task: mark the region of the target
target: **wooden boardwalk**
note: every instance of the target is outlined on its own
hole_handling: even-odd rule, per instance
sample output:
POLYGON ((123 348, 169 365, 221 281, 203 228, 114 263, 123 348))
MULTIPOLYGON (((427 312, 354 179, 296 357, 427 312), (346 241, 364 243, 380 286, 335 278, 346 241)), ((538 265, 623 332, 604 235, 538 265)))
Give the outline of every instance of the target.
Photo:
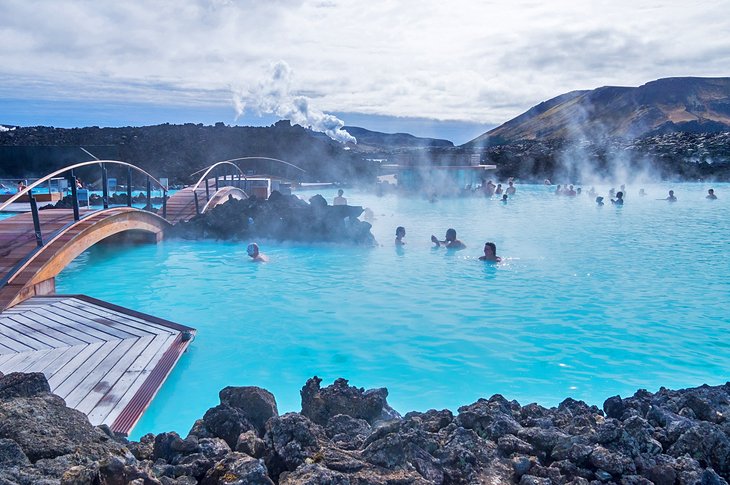
POLYGON ((34 297, 0 313, 0 372, 42 372, 46 375, 52 391, 64 399, 68 406, 85 413, 93 425, 108 424, 114 431, 128 434, 150 403, 193 337, 196 330, 190 328, 81 295, 34 297))

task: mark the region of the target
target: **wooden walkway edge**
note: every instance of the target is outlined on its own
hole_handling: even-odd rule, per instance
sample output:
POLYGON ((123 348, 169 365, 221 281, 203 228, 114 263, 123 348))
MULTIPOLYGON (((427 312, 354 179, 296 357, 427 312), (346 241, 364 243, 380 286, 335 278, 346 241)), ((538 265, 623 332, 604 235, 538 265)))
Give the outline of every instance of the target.
POLYGON ((93 425, 108 424, 113 431, 128 434, 139 420, 194 337, 195 329, 83 295, 55 295, 40 297, 34 297, 0 313, 0 372, 44 372, 52 391, 64 399, 68 406, 85 413, 93 425))

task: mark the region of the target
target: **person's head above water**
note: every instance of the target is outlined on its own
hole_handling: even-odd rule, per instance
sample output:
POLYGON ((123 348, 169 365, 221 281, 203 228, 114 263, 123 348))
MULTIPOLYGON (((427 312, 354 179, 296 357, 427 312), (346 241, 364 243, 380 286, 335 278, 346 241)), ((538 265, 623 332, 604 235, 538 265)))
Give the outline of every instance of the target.
POLYGON ((496 244, 493 242, 486 242, 484 246, 484 255, 479 258, 480 260, 485 261, 491 261, 498 262, 502 259, 498 257, 496 253, 496 244))
POLYGON ((616 193, 616 197, 619 199, 622 199, 623 197, 623 192, 620 191, 616 193))
POLYGON ((604 204, 603 199, 604 201, 604 197, 600 196, 596 197, 595 201, 598 205, 602 205, 604 204))
POLYGON ((451 228, 450 228, 446 231, 445 240, 448 241, 455 241, 456 239, 456 233, 455 229, 451 228))
POLYGON ((403 237, 406 235, 406 231, 404 227, 402 226, 398 226, 395 233, 396 237, 403 237))
POLYGON ((252 243, 247 246, 247 253, 250 257, 255 258, 259 255, 259 247, 257 243, 252 243))
POLYGON ((342 196, 344 192, 343 189, 339 189, 338 192, 338 196, 342 196))

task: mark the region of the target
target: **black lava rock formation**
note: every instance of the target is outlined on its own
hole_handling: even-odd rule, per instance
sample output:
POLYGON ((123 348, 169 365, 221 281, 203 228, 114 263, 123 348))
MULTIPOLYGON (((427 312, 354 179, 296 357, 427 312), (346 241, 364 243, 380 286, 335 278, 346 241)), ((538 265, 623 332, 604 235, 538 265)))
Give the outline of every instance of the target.
POLYGON ((302 389, 302 412, 279 415, 273 394, 256 387, 227 387, 220 392, 221 403, 207 412, 184 439, 175 432, 145 435, 138 443, 113 434, 104 426, 93 428, 82 414, 65 406, 64 401, 49 392, 43 374, 11 374, 0 378, 0 483, 4 485, 27 484, 267 484, 295 485, 336 484, 368 485, 383 484, 531 484, 724 485, 730 476, 730 383, 675 391, 662 388, 655 395, 642 389, 626 399, 616 396, 606 400, 602 409, 568 398, 554 409, 532 404, 524 406, 498 395, 459 408, 457 416, 448 410, 407 413, 403 418, 387 406, 385 389, 367 390, 350 386, 344 378, 323 389, 317 376, 309 380, 302 389))

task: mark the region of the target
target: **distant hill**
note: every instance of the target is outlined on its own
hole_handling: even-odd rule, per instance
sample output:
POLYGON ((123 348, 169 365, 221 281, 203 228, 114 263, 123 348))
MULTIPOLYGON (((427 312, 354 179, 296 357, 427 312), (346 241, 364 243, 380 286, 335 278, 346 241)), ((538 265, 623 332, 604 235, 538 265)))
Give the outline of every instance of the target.
POLYGON ((366 151, 370 147, 382 150, 389 150, 403 148, 433 148, 437 147, 442 148, 454 146, 452 142, 444 139, 424 138, 405 133, 399 133, 391 134, 378 132, 359 127, 349 126, 342 128, 357 139, 358 150, 366 151))
POLYGON ((507 144, 525 140, 542 141, 562 139, 568 140, 616 138, 631 139, 674 132, 703 133, 717 133, 730 130, 730 78, 677 77, 656 80, 638 87, 620 87, 608 86, 590 90, 569 92, 539 104, 517 117, 467 143, 463 147, 485 146, 507 144))
POLYGON ((135 164, 157 176, 169 177, 173 183, 186 183, 192 181, 190 174, 214 162, 244 156, 270 157, 284 160, 307 170, 306 174, 288 171, 285 165, 263 160, 241 162, 244 169, 284 176, 295 176, 306 181, 348 181, 373 179, 378 167, 358 153, 327 137, 318 137, 311 131, 285 121, 280 121, 269 127, 226 126, 222 122, 212 126, 197 124, 110 128, 91 127, 67 129, 39 126, 0 130, 0 178, 41 176, 74 162, 86 161, 91 158, 78 147, 84 146, 98 157, 119 159, 135 164))

